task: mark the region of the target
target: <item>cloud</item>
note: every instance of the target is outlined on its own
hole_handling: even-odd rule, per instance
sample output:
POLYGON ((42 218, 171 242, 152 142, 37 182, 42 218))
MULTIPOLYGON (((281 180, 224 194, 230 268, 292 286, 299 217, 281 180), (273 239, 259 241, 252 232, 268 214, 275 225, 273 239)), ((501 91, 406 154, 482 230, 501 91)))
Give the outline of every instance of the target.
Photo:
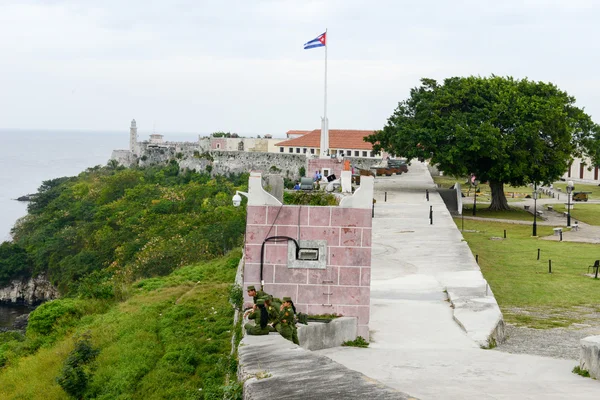
POLYGON ((600 5, 586 0, 556 1, 528 0, 447 2, 442 0, 404 1, 323 0, 301 1, 280 0, 230 1, 94 1, 87 0, 0 2, 0 29, 2 61, 0 79, 0 120, 4 127, 95 129, 126 129, 133 116, 141 126, 159 125, 170 131, 210 132, 216 130, 275 134, 291 129, 317 129, 323 110, 323 49, 302 50, 302 44, 329 28, 329 117, 331 128, 379 128, 421 77, 442 78, 457 75, 506 75, 552 81, 578 98, 590 113, 600 116, 600 102, 596 98, 598 53, 596 42, 600 5))

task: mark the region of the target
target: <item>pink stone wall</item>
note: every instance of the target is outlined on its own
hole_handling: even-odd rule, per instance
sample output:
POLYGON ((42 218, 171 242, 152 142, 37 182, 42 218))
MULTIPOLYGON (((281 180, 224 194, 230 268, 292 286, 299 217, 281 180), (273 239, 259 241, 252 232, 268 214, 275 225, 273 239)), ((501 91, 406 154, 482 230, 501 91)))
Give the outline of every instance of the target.
POLYGON ((322 171, 324 167, 325 168, 329 169, 331 174, 335 174, 337 178, 341 178, 341 172, 343 168, 343 162, 341 162, 341 159, 321 159, 315 158, 308 160, 307 176, 311 177, 314 176, 316 170, 322 171))
MULTIPOLYGON (((358 317, 359 335, 368 339, 371 263, 371 210, 334 207, 300 206, 248 206, 245 250, 244 289, 249 285, 260 286, 260 257, 261 245, 266 237, 277 236, 288 236, 298 240, 327 240, 327 269, 287 268, 288 244, 268 242, 265 247, 265 255, 263 268, 264 290, 268 293, 280 298, 286 296, 292 297, 298 311, 310 314, 338 314, 358 317)), ((245 301, 251 301, 247 296, 245 301)))
POLYGON ((212 150, 219 150, 223 151, 227 150, 226 145, 227 147, 227 143, 226 139, 222 138, 212 138, 210 144, 212 150), (217 144, 219 144, 218 148, 217 144))

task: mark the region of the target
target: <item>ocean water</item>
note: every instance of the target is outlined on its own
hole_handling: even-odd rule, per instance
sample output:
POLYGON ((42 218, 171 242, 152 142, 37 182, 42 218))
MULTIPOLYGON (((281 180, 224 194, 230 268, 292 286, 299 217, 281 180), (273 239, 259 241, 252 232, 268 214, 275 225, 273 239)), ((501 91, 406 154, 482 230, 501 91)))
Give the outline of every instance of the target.
MULTIPOLYGON (((118 132, 70 131, 4 130, 0 129, 0 242, 11 240, 10 231, 17 219, 27 214, 27 203, 13 200, 23 195, 35 193, 43 181, 64 176, 75 176, 86 169, 98 165, 106 165, 114 149, 127 149, 129 145, 129 129, 118 132)), ((15 317, 30 310, 24 307, 0 305, 0 327, 11 325, 15 317)), ((198 134, 174 134, 165 134, 165 140, 174 141, 196 141, 198 134)), ((140 134, 140 141, 148 138, 148 134, 140 134)))
MULTIPOLYGON (((129 145, 129 129, 117 132, 81 131, 55 131, 9 130, 0 129, 0 241, 11 240, 10 231, 17 219, 25 215, 27 203, 13 200, 23 195, 35 193, 43 181, 64 176, 75 176, 86 169, 98 165, 106 165, 114 149, 127 149, 129 145)), ((175 141, 196 141, 199 134, 187 133, 167 133, 164 140, 175 141)), ((139 140, 148 140, 148 134, 139 133, 139 140)))
POLYGON ((10 231, 17 219, 25 215, 27 203, 13 200, 27 194, 35 193, 41 184, 45 180, 66 176, 74 176, 89 167, 106 164, 110 158, 113 149, 128 149, 128 138, 129 132, 97 132, 51 131, 0 130, 0 241, 11 240, 10 231))

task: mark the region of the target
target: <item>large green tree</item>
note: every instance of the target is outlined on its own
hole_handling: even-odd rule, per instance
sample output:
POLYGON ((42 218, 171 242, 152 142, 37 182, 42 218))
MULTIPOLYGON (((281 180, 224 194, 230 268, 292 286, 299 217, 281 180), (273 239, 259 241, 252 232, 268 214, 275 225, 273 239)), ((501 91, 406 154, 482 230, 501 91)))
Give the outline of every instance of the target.
POLYGON ((503 184, 510 184, 516 186, 534 182, 549 183, 556 180, 566 171, 573 156, 589 156, 596 166, 599 161, 600 129, 583 110, 575 106, 575 99, 551 83, 538 82, 496 76, 486 77, 472 77, 450 77, 441 84, 432 79, 422 79, 422 85, 411 90, 409 98, 401 102, 383 129, 364 139, 373 144, 375 151, 384 150, 407 159, 422 158, 429 159, 448 174, 464 176, 473 173, 482 182, 488 181, 492 191, 491 210, 506 210, 508 206, 504 193, 503 184))

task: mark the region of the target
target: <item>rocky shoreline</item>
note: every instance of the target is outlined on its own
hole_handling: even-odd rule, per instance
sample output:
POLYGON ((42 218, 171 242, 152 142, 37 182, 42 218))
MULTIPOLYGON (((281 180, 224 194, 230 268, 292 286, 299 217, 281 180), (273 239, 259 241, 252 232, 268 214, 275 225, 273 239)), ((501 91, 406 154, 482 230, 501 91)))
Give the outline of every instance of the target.
POLYGON ((30 314, 31 313, 29 313, 18 316, 13 323, 13 324, 7 327, 0 327, 0 333, 2 332, 17 331, 24 333, 25 332, 27 327, 30 314))
POLYGON ((36 277, 21 279, 15 279, 11 281, 3 287, 0 287, 0 304, 23 304, 33 306, 38 305, 43 302, 54 299, 59 297, 58 289, 54 287, 44 274, 36 277))
POLYGON ((28 194, 19 197, 13 200, 19 201, 26 202, 27 202, 31 201, 36 195, 37 194, 28 194))

